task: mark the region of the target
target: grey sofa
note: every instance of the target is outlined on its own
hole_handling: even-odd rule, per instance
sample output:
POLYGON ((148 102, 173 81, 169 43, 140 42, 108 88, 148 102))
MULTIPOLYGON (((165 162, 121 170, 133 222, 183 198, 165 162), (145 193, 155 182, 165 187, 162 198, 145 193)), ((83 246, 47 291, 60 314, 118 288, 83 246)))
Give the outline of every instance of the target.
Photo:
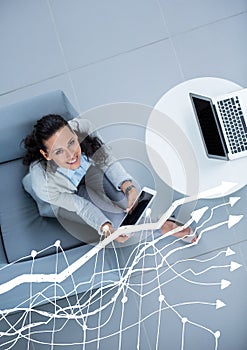
MULTIPOLYGON (((39 209, 35 201, 23 188, 22 179, 28 169, 21 163, 24 152, 21 142, 26 135, 31 132, 34 122, 43 115, 51 113, 60 114, 67 119, 72 118, 78 114, 62 91, 54 91, 7 106, 0 108, 0 128, 1 132, 0 145, 1 152, 0 157, 0 226, 1 230, 0 239, 0 310, 12 308, 14 312, 17 305, 24 307, 29 304, 28 297, 30 290, 30 283, 18 283, 7 292, 3 294, 4 283, 11 281, 18 276, 28 275, 36 273, 47 274, 54 273, 56 263, 59 259, 58 270, 61 271, 92 248, 91 242, 96 242, 99 238, 98 234, 88 226, 78 223, 76 229, 80 228, 82 236, 79 240, 75 235, 69 233, 65 226, 72 223, 60 222, 55 218, 40 216, 39 209), (62 249, 66 251, 66 260, 63 252, 59 248, 57 253, 54 244, 58 239, 61 243, 62 249), (93 238, 88 243, 88 237, 93 238)), ((62 284, 65 292, 72 293, 75 284, 78 285, 77 293, 92 288, 96 288, 99 281, 115 280, 118 276, 112 271, 114 266, 112 256, 113 252, 109 249, 104 259, 104 266, 103 266, 101 253, 98 254, 96 267, 94 257, 83 267, 83 271, 76 271, 73 275, 73 279, 69 276, 62 284), (92 272, 102 271, 102 265, 104 270, 104 275, 98 274, 91 283, 92 272)), ((46 290, 46 298, 54 298, 54 291, 45 287, 50 285, 46 283, 32 283, 33 293, 37 293, 46 290)))

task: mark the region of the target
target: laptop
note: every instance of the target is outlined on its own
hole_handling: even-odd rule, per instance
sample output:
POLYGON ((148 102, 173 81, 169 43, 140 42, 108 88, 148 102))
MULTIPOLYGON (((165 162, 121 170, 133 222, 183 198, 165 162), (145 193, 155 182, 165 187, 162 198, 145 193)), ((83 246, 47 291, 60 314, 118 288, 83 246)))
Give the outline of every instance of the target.
POLYGON ((191 93, 189 94, 203 140, 207 156, 210 158, 229 160, 237 159, 241 157, 247 156, 247 88, 238 91, 212 98, 191 93))

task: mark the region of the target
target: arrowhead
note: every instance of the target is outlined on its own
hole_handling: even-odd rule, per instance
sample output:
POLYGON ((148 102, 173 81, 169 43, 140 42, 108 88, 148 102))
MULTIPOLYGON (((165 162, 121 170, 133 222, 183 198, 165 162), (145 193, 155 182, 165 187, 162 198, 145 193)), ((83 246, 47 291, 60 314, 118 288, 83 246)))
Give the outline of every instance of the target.
POLYGON ((230 197, 229 200, 230 205, 231 207, 241 198, 239 197, 230 197))
POLYGON ((230 268, 231 273, 233 271, 234 271, 242 266, 243 265, 236 263, 238 262, 231 261, 230 268))
POLYGON ((222 194, 226 194, 233 188, 238 184, 234 182, 230 182, 222 181, 221 186, 221 192, 222 194))
POLYGON ((222 290, 228 287, 231 283, 230 281, 222 279, 221 282, 221 288, 222 290))
POLYGON ((231 228, 232 227, 240 221, 243 217, 243 215, 229 215, 228 224, 228 228, 231 228))
POLYGON ((213 195, 217 194, 225 195, 229 193, 237 184, 237 183, 232 182, 228 182, 222 181, 221 184, 215 187, 202 192, 198 194, 198 198, 207 198, 212 196, 213 195))
POLYGON ((226 252, 226 256, 230 256, 235 254, 235 252, 231 249, 228 247, 226 252))
POLYGON ((223 307, 227 305, 220 300, 216 300, 216 309, 222 308, 223 307))
POLYGON ((208 209, 210 207, 205 207, 201 208, 192 212, 191 215, 192 218, 197 224, 201 218, 208 209))

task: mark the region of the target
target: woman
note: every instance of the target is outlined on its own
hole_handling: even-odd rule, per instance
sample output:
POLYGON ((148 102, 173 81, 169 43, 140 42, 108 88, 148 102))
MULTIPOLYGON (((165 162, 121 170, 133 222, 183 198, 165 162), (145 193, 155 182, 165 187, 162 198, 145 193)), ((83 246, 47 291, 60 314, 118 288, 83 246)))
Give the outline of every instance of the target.
MULTIPOLYGON (((39 199, 52 205, 56 216, 61 207, 69 212, 76 213, 81 219, 100 233, 107 235, 114 231, 112 221, 108 218, 113 214, 119 212, 119 208, 126 211, 130 209, 138 194, 138 186, 133 184, 133 179, 120 164, 114 158, 92 127, 88 119, 76 118, 68 122, 59 115, 50 114, 43 117, 37 121, 31 134, 24 139, 24 145, 27 151, 22 163, 29 166, 32 190, 39 199)), ((162 228, 162 233, 167 233, 174 223, 167 221, 162 228)), ((127 240, 129 236, 121 235, 115 240, 122 243, 127 240)), ((188 234, 188 232, 183 232, 182 235, 188 234)))

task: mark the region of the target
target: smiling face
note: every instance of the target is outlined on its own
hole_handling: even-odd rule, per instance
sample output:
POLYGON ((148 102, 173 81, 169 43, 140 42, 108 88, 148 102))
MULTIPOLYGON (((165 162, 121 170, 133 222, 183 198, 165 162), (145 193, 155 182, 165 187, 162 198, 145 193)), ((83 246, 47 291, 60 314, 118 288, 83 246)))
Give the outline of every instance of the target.
POLYGON ((60 167, 67 168, 73 170, 77 169, 80 165, 81 157, 81 150, 77 135, 67 126, 64 126, 52 135, 48 140, 44 141, 44 144, 46 148, 46 152, 43 150, 39 150, 46 160, 52 160, 60 167))

